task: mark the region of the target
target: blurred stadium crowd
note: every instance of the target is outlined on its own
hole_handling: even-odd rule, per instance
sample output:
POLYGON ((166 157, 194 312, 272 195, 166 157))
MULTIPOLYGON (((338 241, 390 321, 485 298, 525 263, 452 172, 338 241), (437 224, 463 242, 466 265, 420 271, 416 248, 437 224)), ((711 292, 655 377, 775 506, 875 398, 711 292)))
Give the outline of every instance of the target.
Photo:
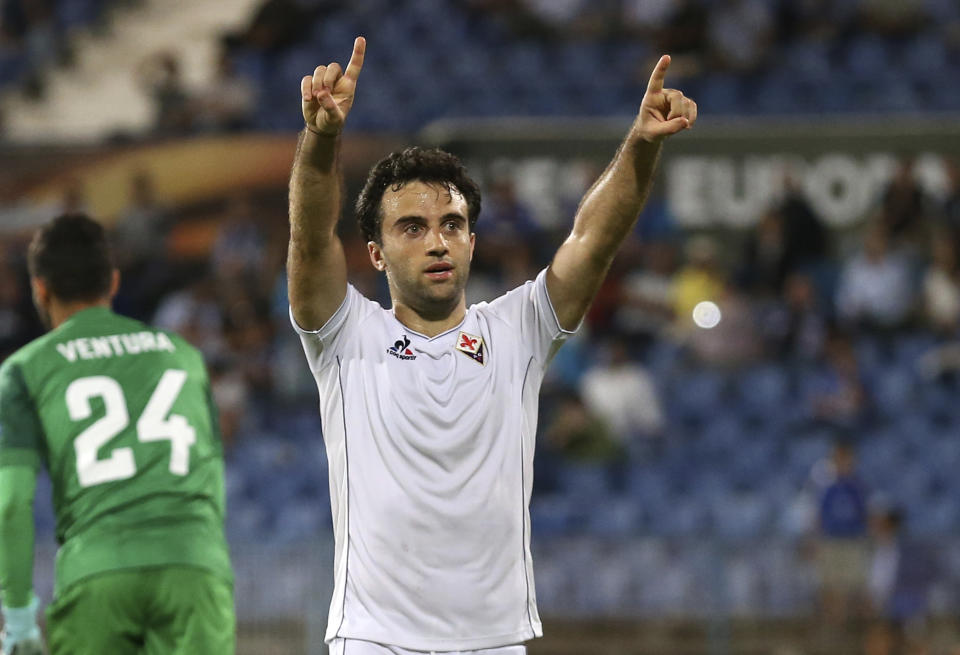
MULTIPOLYGON (((544 386, 532 516, 544 549, 557 555, 538 559, 538 587, 546 605, 577 610, 697 608, 705 554, 689 537, 710 537, 719 543, 766 543, 733 569, 729 605, 747 612, 785 614, 812 606, 818 594, 811 569, 850 561, 860 571, 844 592, 873 593, 877 609, 903 618, 960 608, 960 553, 944 546, 922 557, 932 564, 899 589, 866 543, 901 527, 929 543, 956 535, 960 520, 960 447, 960 169, 960 162, 947 161, 947 191, 933 196, 917 182, 912 159, 905 157, 859 230, 831 230, 798 190, 790 188, 748 233, 686 235, 662 214, 641 223, 625 245, 580 334, 559 352, 544 386), (621 552, 608 572, 594 546, 575 547, 580 535, 608 538, 658 537, 663 541, 621 552), (825 539, 858 545, 851 559, 823 563, 806 557, 805 543, 825 539), (847 474, 830 449, 838 442, 852 444, 859 455, 847 474), (569 586, 571 571, 582 571, 591 583, 569 586)), ((156 108, 155 137, 212 131, 297 130, 303 125, 290 96, 304 72, 335 58, 347 35, 361 34, 375 22, 379 40, 416 46, 371 52, 350 129, 410 132, 441 116, 629 114, 635 111, 654 53, 674 53, 671 81, 713 114, 960 110, 960 6, 952 0, 563 0, 353 0, 266 0, 244 30, 223 36, 219 85, 199 95, 182 84, 175 54, 160 54, 142 69, 156 108)), ((149 175, 131 178, 133 203, 123 212, 113 232, 124 281, 116 309, 181 333, 206 353, 228 447, 229 530, 234 539, 294 543, 330 527, 329 506, 315 389, 288 321, 284 269, 286 223, 282 196, 241 194, 225 203, 208 260, 175 259, 162 247, 183 218, 156 198, 149 175)), ((537 275, 566 232, 539 221, 507 175, 487 179, 468 303, 489 299, 537 275)), ((60 36, 77 24, 94 23, 113 4, 107 0, 3 0, 0 81, 42 95, 42 70, 70 59, 60 36)), ((40 332, 29 299, 22 244, 13 244, 0 253, 0 359, 40 332)), ((364 245, 349 220, 343 231, 353 284, 386 304, 385 284, 366 261, 364 245)), ((81 188, 63 201, 64 209, 84 209, 81 188)))
MULTIPOLYGON (((353 130, 413 130, 438 117, 503 115, 597 115, 634 113, 654 58, 663 51, 674 54, 671 79, 716 114, 789 114, 829 112, 939 111, 960 109, 960 91, 954 81, 960 68, 960 7, 952 0, 420 0, 270 0, 262 3, 245 28, 223 36, 216 88, 188 89, 175 52, 161 53, 143 65, 143 82, 156 103, 156 129, 161 135, 228 129, 297 130, 299 117, 286 100, 304 72, 333 58, 344 34, 376 33, 380 43, 407 44, 411 47, 370 48, 365 100, 350 117, 353 130), (436 83, 421 84, 425 70, 436 83)), ((77 27, 101 25, 108 10, 143 0, 3 0, 0 24, 0 85, 22 85, 30 94, 43 95, 43 70, 70 62, 69 33, 77 27)))

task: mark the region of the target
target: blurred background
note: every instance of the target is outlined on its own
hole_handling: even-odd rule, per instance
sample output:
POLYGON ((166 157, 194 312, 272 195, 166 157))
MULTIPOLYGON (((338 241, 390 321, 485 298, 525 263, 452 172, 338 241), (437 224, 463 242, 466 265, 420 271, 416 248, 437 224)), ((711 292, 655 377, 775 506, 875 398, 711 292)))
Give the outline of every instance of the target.
MULTIPOLYGON (((485 191, 468 302, 490 299, 536 275, 568 231, 579 198, 607 163, 633 117, 658 54, 674 55, 667 82, 698 101, 697 129, 669 141, 649 206, 621 252, 580 334, 560 351, 543 386, 532 514, 537 593, 547 637, 530 644, 530 655, 668 655, 959 654, 960 650, 960 261, 960 3, 941 0, 0 0, 0 359, 40 334, 26 279, 25 245, 34 227, 65 210, 86 210, 111 228, 124 281, 115 308, 184 335, 206 353, 227 445, 229 533, 237 572, 240 653, 322 654, 333 552, 326 468, 316 390, 287 317, 284 262, 287 233, 285 187, 301 117, 298 80, 319 64, 347 60, 355 34, 367 36, 368 53, 342 154, 350 203, 373 161, 410 143, 441 146, 461 155, 485 191)), ((385 283, 369 265, 348 205, 342 228, 354 285, 388 305, 385 283)), ((49 600, 54 549, 49 482, 38 490, 38 587, 49 600)))

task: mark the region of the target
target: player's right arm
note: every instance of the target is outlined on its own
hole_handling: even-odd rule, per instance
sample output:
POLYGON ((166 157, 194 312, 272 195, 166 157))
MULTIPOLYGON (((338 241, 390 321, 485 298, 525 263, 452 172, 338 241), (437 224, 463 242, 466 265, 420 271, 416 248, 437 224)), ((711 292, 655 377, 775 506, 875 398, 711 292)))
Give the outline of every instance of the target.
POLYGON ((357 79, 362 68, 365 51, 365 40, 359 36, 355 41, 352 55, 345 72, 338 63, 317 67, 312 76, 305 76, 301 81, 302 111, 306 126, 301 134, 291 174, 289 194, 290 236, 287 265, 289 299, 293 316, 299 326, 306 330, 318 330, 331 318, 345 298, 347 286, 345 257, 342 244, 335 231, 341 210, 341 176, 338 163, 341 132, 353 102, 357 79))

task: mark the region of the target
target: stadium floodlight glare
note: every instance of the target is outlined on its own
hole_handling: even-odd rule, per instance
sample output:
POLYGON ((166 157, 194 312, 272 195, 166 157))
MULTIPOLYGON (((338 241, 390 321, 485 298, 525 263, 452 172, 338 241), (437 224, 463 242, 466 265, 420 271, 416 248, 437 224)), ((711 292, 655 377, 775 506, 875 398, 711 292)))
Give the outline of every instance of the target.
POLYGON ((723 317, 717 304, 711 301, 700 301, 694 308, 692 312, 692 317, 695 324, 699 327, 705 329, 711 329, 717 326, 723 317))

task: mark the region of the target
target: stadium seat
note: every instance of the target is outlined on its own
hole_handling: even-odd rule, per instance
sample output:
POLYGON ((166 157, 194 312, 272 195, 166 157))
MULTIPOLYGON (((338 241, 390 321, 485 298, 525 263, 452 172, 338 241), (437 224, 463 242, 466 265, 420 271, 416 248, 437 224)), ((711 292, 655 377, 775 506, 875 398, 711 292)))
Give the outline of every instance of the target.
POLYGON ((572 531, 574 524, 572 507, 567 497, 559 494, 546 495, 540 494, 532 498, 530 507, 531 521, 531 528, 534 534, 541 534, 548 537, 567 534, 572 531))
POLYGON ((586 527, 590 533, 603 537, 623 537, 636 534, 644 528, 644 516, 642 507, 635 499, 628 496, 610 496, 588 516, 586 527))

